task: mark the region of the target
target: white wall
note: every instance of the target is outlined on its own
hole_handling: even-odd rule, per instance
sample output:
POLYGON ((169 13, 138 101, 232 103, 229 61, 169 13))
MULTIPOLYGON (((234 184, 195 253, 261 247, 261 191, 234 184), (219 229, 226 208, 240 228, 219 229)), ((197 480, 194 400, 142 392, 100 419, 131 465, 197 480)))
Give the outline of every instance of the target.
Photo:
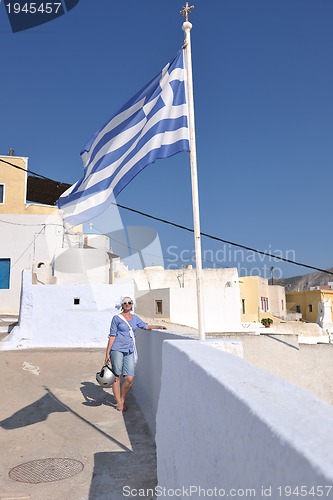
MULTIPOLYGON (((185 270, 184 281, 184 287, 180 287, 177 278, 182 270, 164 270, 160 268, 147 268, 142 271, 133 271, 129 274, 133 277, 138 288, 136 292, 138 311, 149 317, 156 317, 154 306, 156 299, 163 299, 164 312, 161 317, 169 318, 171 322, 192 327, 198 329, 196 283, 195 269, 185 270), (140 288, 146 286, 149 281, 152 290, 140 288)), ((205 269, 203 273, 203 296, 205 328, 207 333, 243 331, 240 320, 240 293, 237 269, 205 269)), ((183 276, 180 280, 182 285, 183 276)))
MULTIPOLYGON (((284 491, 280 494, 279 487, 298 486, 314 487, 333 484, 333 448, 332 444, 333 408, 310 395, 305 391, 248 364, 243 360, 201 342, 177 341, 163 342, 162 377, 156 424, 158 486, 172 489, 195 486, 203 489, 222 488, 231 496, 238 488, 243 494, 236 494, 236 498, 245 497, 244 490, 252 488, 257 493, 251 497, 262 498, 261 487, 271 488, 269 497, 273 499, 286 498, 284 491)), ((191 498, 199 498, 204 496, 194 492, 191 498)))
MULTIPOLYGON (((239 331, 243 330, 240 321, 240 302, 239 287, 238 282, 226 287, 224 282, 218 286, 214 286, 204 283, 203 290, 204 316, 205 331, 210 333, 239 331)), ((198 328, 197 303, 196 288, 175 288, 170 290, 170 321, 176 323, 189 326, 194 328, 198 328)))
POLYGON ((60 248, 55 252, 54 267, 54 275, 57 279, 57 284, 109 284, 109 278, 110 262, 107 251, 102 249, 84 248, 60 248))
POLYGON ((0 231, 0 258, 11 258, 10 289, 0 289, 0 309, 1 313, 12 314, 18 314, 20 297, 21 281, 21 274, 23 269, 32 269, 33 261, 43 261, 47 263, 51 261, 56 248, 62 245, 63 223, 58 215, 13 215, 1 214, 0 231))
POLYGON ((101 249, 107 251, 111 250, 110 249, 110 240, 108 236, 103 234, 94 234, 88 233, 83 235, 83 243, 84 247, 89 247, 97 249, 101 249))
POLYGON ((125 295, 132 296, 134 291, 132 285, 32 285, 31 280, 31 274, 28 270, 23 273, 22 300, 19 321, 19 325, 15 327, 6 340, 1 343, 1 349, 5 350, 9 349, 39 347, 106 347, 110 324, 113 315, 120 312, 115 306, 119 304, 121 297, 125 295), (80 298, 80 305, 74 305, 74 298, 80 298))
MULTIPOLYGON (((196 286, 196 269, 165 269, 159 265, 154 267, 147 267, 142 270, 137 270, 127 271, 123 268, 121 268, 121 276, 127 275, 135 280, 138 290, 147 290, 161 288, 192 288, 196 286)), ((203 280, 205 284, 216 287, 225 286, 226 283, 233 282, 238 286, 238 272, 236 268, 220 268, 218 269, 203 269, 203 280)))
POLYGON ((137 313, 150 318, 166 318, 170 319, 170 289, 166 288, 161 289, 156 289, 148 291, 137 291, 135 295, 137 313), (162 300, 162 314, 156 314, 155 303, 156 300, 162 300))
MULTIPOLYGON (((133 390, 135 397, 139 402, 143 413, 152 434, 155 435, 156 427, 156 416, 160 391, 162 371, 162 345, 165 340, 185 339, 190 337, 183 335, 178 335, 160 330, 156 331, 152 330, 148 331, 139 329, 136 332, 136 343, 138 354, 138 362, 136 368, 136 375, 134 381, 133 390)), ((171 386, 169 391, 174 392, 171 386)))
POLYGON ((84 235, 80 233, 64 236, 63 222, 58 213, 50 215, 1 214, 0 229, 0 258, 10 258, 11 269, 10 274, 10 289, 0 289, 0 313, 5 314, 18 314, 20 305, 21 281, 21 274, 24 269, 32 269, 34 262, 42 261, 48 266, 51 262, 54 267, 57 283, 108 284, 110 280, 110 260, 107 252, 109 244, 109 238, 104 235, 84 235), (78 248, 85 243, 89 246, 97 245, 98 249, 90 248, 78 248), (77 248, 61 248, 68 245, 77 248))
POLYGON ((286 318, 286 300, 285 291, 284 287, 277 285, 271 285, 268 287, 269 301, 269 309, 271 314, 285 320, 286 318), (283 310, 282 307, 282 302, 283 304, 283 310))

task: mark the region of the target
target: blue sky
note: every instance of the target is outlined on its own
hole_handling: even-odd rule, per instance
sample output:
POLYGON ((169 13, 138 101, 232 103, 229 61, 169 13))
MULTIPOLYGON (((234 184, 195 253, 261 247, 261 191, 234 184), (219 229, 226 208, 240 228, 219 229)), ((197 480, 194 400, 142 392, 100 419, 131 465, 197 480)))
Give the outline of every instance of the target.
MULTIPOLYGON (((192 45, 201 223, 201 230, 227 240, 279 254, 321 268, 333 267, 331 219, 333 136, 333 2, 329 0, 197 0, 190 19, 192 23, 192 45)), ((39 27, 16 33, 11 32, 4 5, 0 5, 0 89, 0 154, 6 154, 13 147, 16 155, 29 156, 29 169, 54 179, 72 184, 82 176, 81 148, 93 133, 172 58, 183 43, 182 17, 179 13, 184 2, 152 0, 122 2, 113 0, 80 0, 77 6, 63 16, 39 27)), ((186 153, 149 165, 118 197, 119 203, 193 228, 189 161, 186 153)), ((307 269, 267 259, 263 260, 203 237, 204 266, 240 267, 242 274, 259 274, 269 278, 271 265, 276 268, 276 278, 308 273, 307 269)), ((193 236, 180 230, 121 210, 122 224, 126 226, 144 226, 157 232, 165 259, 164 266, 192 264, 193 236)), ((92 223, 103 231, 115 232, 111 213, 92 223)), ((145 264, 156 264, 161 262, 152 252, 145 264)))

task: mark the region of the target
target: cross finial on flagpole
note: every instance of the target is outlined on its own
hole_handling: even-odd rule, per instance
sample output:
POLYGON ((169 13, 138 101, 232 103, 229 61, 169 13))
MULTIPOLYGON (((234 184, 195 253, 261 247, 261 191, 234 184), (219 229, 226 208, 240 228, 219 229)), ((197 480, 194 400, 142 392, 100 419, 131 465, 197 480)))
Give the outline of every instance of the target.
POLYGON ((186 2, 186 6, 183 6, 183 10, 180 11, 180 13, 184 16, 186 21, 188 22, 188 16, 190 12, 194 7, 194 5, 190 6, 189 7, 188 2, 186 2))

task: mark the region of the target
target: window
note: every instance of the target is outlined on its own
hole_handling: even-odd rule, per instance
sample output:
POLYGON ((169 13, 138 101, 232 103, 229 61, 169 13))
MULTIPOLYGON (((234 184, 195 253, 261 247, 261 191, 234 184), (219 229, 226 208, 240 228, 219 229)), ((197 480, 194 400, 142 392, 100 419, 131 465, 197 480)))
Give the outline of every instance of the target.
POLYGON ((74 305, 80 305, 80 298, 75 297, 73 301, 74 305))
POLYGON ((261 310, 265 312, 267 312, 269 309, 268 302, 268 298, 266 297, 261 297, 261 310))
POLYGON ((284 310, 284 301, 285 300, 281 299, 281 309, 284 310))
POLYGON ((5 186, 4 184, 0 184, 0 204, 4 204, 5 194, 5 186))
POLYGON ((3 258, 1 259, 0 260, 0 289, 9 289, 10 287, 10 259, 8 258, 3 258))
POLYGON ((245 299, 242 299, 242 314, 245 314, 246 310, 245 305, 245 299))
POLYGON ((308 309, 309 307, 309 312, 311 313, 313 309, 312 308, 312 304, 309 304, 308 309))
POLYGON ((296 305, 296 313, 301 313, 301 306, 300 305, 296 305))
POLYGON ((155 300, 155 314, 161 314, 163 313, 162 304, 162 300, 155 300))

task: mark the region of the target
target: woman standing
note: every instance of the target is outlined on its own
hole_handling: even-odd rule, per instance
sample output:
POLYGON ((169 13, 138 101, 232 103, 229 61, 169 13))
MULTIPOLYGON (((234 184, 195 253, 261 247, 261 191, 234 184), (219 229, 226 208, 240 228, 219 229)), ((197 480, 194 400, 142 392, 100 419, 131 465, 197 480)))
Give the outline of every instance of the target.
POLYGON ((111 323, 109 338, 106 350, 105 364, 111 363, 112 369, 116 376, 116 381, 113 383, 112 388, 117 404, 116 409, 119 411, 124 411, 128 408, 125 403, 125 398, 129 391, 132 385, 135 372, 135 367, 137 356, 134 333, 138 327, 146 330, 159 329, 166 329, 166 326, 149 325, 143 321, 136 315, 132 313, 133 301, 130 297, 124 297, 121 304, 122 308, 122 312, 118 315, 114 316, 111 323), (123 385, 120 384, 120 376, 123 375, 123 385))

